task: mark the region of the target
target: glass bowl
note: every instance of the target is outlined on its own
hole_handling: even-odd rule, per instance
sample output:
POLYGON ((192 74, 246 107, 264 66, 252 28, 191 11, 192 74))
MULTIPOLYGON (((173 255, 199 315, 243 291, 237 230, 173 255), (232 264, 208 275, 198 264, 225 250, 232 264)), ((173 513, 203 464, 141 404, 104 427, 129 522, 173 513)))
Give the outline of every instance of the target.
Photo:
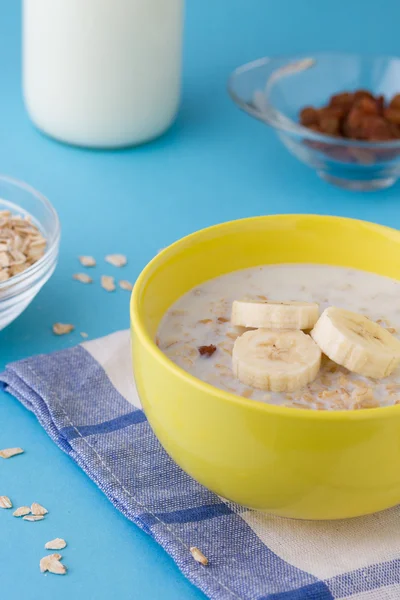
POLYGON ((0 211, 7 209, 22 216, 30 216, 32 221, 38 228, 47 241, 47 245, 45 253, 39 260, 24 271, 3 282, 0 282, 0 331, 22 313, 53 273, 57 263, 60 237, 60 225, 57 213, 48 200, 40 193, 28 185, 8 177, 0 176, 0 211))
POLYGON ((400 140, 381 142, 372 142, 353 140, 321 134, 298 124, 299 111, 306 106, 319 107, 325 105, 333 94, 365 88, 375 95, 382 94, 388 99, 400 92, 400 58, 378 56, 372 57, 349 54, 332 54, 318 53, 313 55, 288 57, 262 58, 237 68, 232 74, 228 83, 228 90, 235 103, 248 114, 273 127, 284 145, 300 160, 316 170, 319 176, 329 182, 351 190, 367 191, 381 189, 391 186, 400 177, 400 140))

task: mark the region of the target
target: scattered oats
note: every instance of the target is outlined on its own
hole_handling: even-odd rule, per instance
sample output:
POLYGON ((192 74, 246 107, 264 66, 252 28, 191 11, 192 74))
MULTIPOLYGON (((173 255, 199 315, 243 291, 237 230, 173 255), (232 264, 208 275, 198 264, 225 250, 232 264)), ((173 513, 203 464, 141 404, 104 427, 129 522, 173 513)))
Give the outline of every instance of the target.
POLYGON ((189 368, 190 368, 194 365, 194 361, 191 359, 187 357, 183 357, 182 360, 183 363, 189 368))
POLYGON ((13 507, 11 500, 6 496, 0 496, 0 508, 5 509, 9 509, 13 507))
POLYGON ((10 211, 0 211, 0 282, 3 282, 12 277, 22 272, 43 256, 46 248, 46 241, 41 234, 37 227, 27 218, 16 215, 12 215, 10 211))
POLYGON ((77 273, 73 275, 73 279, 85 284, 92 283, 93 281, 91 277, 84 273, 77 273))
POLYGON ((367 382, 365 382, 361 380, 354 379, 352 382, 353 385, 359 388, 363 388, 366 389, 368 387, 366 383, 367 382))
POLYGON ((80 334, 82 338, 86 338, 84 339, 88 338, 88 334, 85 332, 81 332, 80 334))
POLYGON ((65 540, 61 538, 55 538, 45 544, 45 548, 49 550, 60 550, 65 548, 67 544, 65 540))
POLYGON ((255 390, 248 388, 241 393, 241 396, 248 399, 252 397, 254 391, 255 390))
POLYGON ((218 345, 218 348, 227 354, 229 354, 231 357, 233 350, 233 345, 230 343, 223 342, 218 345))
POLYGON ((10 255, 7 253, 9 252, 0 252, 0 267, 2 268, 6 267, 5 268, 10 266, 10 255))
POLYGON ((202 319, 197 322, 200 324, 211 324, 213 322, 211 318, 210 320, 209 318, 207 319, 202 319))
POLYGON ((1 450, 0 451, 0 457, 6 459, 10 458, 19 454, 20 454, 24 453, 24 449, 16 447, 18 448, 9 448, 1 450))
POLYGON ((59 561, 62 557, 62 555, 57 553, 55 553, 51 555, 47 555, 40 560, 40 568, 41 572, 44 572, 48 570, 48 565, 50 561, 55 560, 59 561))
POLYGON ((127 259, 125 255, 119 254, 113 254, 111 255, 107 255, 105 258, 106 262, 116 267, 121 267, 126 265, 127 263, 127 259))
POLYGON ((10 268, 9 272, 9 276, 13 276, 23 272, 32 265, 31 264, 31 263, 32 262, 28 261, 23 264, 13 264, 10 268))
POLYGON ((361 396, 359 400, 354 404, 353 408, 356 409, 376 408, 379 407, 379 401, 375 398, 372 396, 367 395, 369 396, 365 397, 361 396))
POLYGON ((133 288, 133 284, 126 280, 120 280, 119 282, 119 286, 124 290, 131 291, 133 288))
POLYGON ((217 321, 219 324, 223 324, 228 322, 231 320, 228 318, 223 317, 219 317, 218 316, 217 321))
POLYGON ((44 515, 48 513, 48 510, 41 505, 35 502, 31 504, 31 511, 33 515, 37 516, 44 515))
POLYGON ((234 332, 229 332, 225 335, 229 338, 233 340, 236 340, 238 338, 239 334, 234 332))
POLYGON ((30 514, 31 510, 30 507, 26 506, 22 506, 14 511, 13 516, 15 517, 19 517, 24 516, 30 514))
POLYGON ((66 574, 67 568, 60 562, 56 560, 49 562, 48 569, 50 573, 61 575, 65 575, 66 574))
POLYGON ((91 256, 79 256, 79 260, 83 267, 92 267, 96 266, 96 262, 94 258, 91 256))
POLYGON ((170 311, 169 314, 174 317, 178 317, 187 315, 187 311, 185 310, 181 310, 175 309, 170 311))
POLYGON ((338 394, 338 390, 322 390, 318 395, 318 397, 323 398, 323 399, 333 397, 337 395, 338 394))
POLYGON ((44 516, 42 515, 25 515, 27 516, 23 516, 23 520, 29 521, 32 522, 39 521, 44 519, 44 516))
POLYGON ((15 265, 21 265, 25 263, 26 262, 26 258, 24 253, 17 249, 13 249, 15 250, 10 250, 9 257, 10 255, 10 266, 15 265))
POLYGON ((4 268, 5 269, 0 269, 0 282, 3 282, 9 279, 10 277, 10 272, 8 269, 4 268))
POLYGON ((361 398, 365 399, 368 398, 370 399, 373 398, 373 392, 371 388, 366 387, 363 389, 357 389, 353 390, 352 395, 352 397, 356 399, 361 398))
POLYGON ((311 409, 312 407, 307 405, 300 402, 295 401, 291 401, 291 403, 285 406, 289 407, 293 407, 303 409, 311 409))
POLYGON ((201 552, 199 548, 192 546, 194 547, 190 547, 190 551, 195 561, 205 566, 207 566, 209 561, 208 560, 206 556, 201 552))
POLYGON ((400 384, 398 383, 394 383, 390 384, 386 384, 386 386, 385 386, 388 391, 400 391, 400 384))
POLYGON ((40 571, 43 573, 47 571, 54 574, 65 575, 67 568, 59 561, 62 557, 59 553, 53 553, 55 554, 48 555, 44 557, 40 560, 40 571))
POLYGON ((62 335, 67 334, 73 331, 76 328, 71 324, 55 323, 52 328, 54 333, 57 335, 62 335))
POLYGON ((104 275, 102 276, 101 277, 101 285, 106 291, 110 292, 115 291, 116 288, 115 283, 114 277, 110 276, 106 276, 104 275))
POLYGON ((398 332, 397 331, 396 329, 392 327, 388 327, 387 330, 390 334, 394 334, 398 332))

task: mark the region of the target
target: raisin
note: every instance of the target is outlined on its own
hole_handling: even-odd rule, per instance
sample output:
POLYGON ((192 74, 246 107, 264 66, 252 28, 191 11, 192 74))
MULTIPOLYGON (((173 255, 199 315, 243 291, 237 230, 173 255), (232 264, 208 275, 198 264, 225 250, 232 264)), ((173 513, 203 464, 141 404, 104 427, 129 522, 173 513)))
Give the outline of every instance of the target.
POLYGON ((363 139, 371 141, 385 141, 391 139, 391 134, 389 124, 383 117, 375 116, 365 116, 362 123, 363 133, 363 139))
POLYGON ((340 106, 345 112, 348 112, 353 104, 354 100, 354 95, 348 92, 344 92, 332 96, 329 103, 330 107, 336 106, 340 106))
POLYGON ((386 109, 384 113, 385 118, 390 122, 395 124, 396 125, 400 125, 400 106, 398 109, 394 108, 390 108, 386 109))
POLYGON ((354 94, 354 100, 355 102, 363 98, 368 98, 374 100, 374 97, 372 93, 367 90, 359 89, 361 90, 357 90, 354 94))
POLYGON ((378 111, 378 114, 383 115, 383 114, 385 107, 385 100, 383 95, 381 95, 376 98, 376 103, 378 111))
POLYGON ((315 109, 311 107, 306 107, 301 110, 300 115, 300 121, 302 125, 309 127, 312 125, 314 125, 318 124, 318 111, 315 109))
POLYGON ((363 118, 363 113, 357 108, 352 108, 347 117, 343 125, 343 131, 345 136, 349 138, 358 139, 362 139, 363 132, 362 128, 363 118))
POLYGON ((215 352, 216 350, 217 349, 215 345, 211 344, 209 345, 205 345, 198 347, 198 350, 201 356, 211 357, 215 352))
POLYGON ((340 134, 340 128, 341 122, 340 118, 333 116, 325 116, 320 119, 320 131, 326 134, 335 136, 340 134))
POLYGON ((392 99, 389 105, 389 108, 399 110, 400 108, 400 94, 396 94, 392 99))
POLYGON ((365 96, 364 96, 359 99, 359 100, 355 102, 355 104, 359 110, 363 111, 366 114, 379 114, 379 109, 376 100, 365 96))

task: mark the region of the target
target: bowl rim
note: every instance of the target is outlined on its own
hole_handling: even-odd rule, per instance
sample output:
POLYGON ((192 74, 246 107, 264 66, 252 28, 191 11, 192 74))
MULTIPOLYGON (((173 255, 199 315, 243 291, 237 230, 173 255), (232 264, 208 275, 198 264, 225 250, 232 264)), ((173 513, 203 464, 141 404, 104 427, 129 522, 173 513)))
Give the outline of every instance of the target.
POLYGON ((230 392, 225 391, 205 382, 190 374, 170 360, 162 351, 148 333, 140 318, 140 304, 139 299, 142 287, 162 257, 167 256, 188 243, 196 242, 210 232, 218 232, 222 233, 237 224, 243 222, 260 222, 264 220, 277 221, 282 219, 305 218, 317 221, 335 221, 358 224, 363 226, 367 225, 373 231, 396 237, 400 244, 400 231, 389 227, 365 220, 337 216, 299 213, 290 213, 251 217, 227 221, 198 230, 179 239, 159 252, 143 269, 136 281, 131 295, 130 308, 131 328, 149 353, 166 369, 172 372, 174 376, 205 393, 215 396, 221 401, 254 411, 283 417, 329 421, 360 421, 378 418, 390 418, 399 414, 400 405, 396 405, 358 410, 340 410, 336 411, 304 409, 277 405, 246 399, 230 392))
POLYGON ((400 140, 370 142, 362 140, 356 140, 332 136, 314 131, 294 121, 279 111, 268 101, 268 97, 264 94, 265 102, 265 112, 261 112, 252 106, 235 92, 234 81, 243 74, 263 67, 275 61, 287 60, 291 63, 309 60, 314 62, 320 57, 341 57, 371 59, 380 59, 400 61, 400 57, 388 55, 363 54, 339 52, 315 52, 290 55, 265 56, 243 64, 235 68, 229 76, 227 82, 227 91, 234 103, 242 110, 251 116, 277 130, 303 137, 313 141, 320 142, 331 145, 338 145, 346 147, 361 147, 365 149, 400 149, 400 140))
MULTIPOLYGON (((34 196, 47 208, 54 218, 54 225, 52 235, 53 238, 50 244, 46 241, 46 250, 42 257, 30 266, 24 271, 11 277, 7 280, 0 283, 0 292, 10 288, 10 284, 15 285, 29 278, 29 276, 40 270, 43 265, 52 257, 54 250, 59 244, 61 233, 61 227, 58 214, 51 202, 40 192, 32 186, 21 180, 6 175, 0 174, 0 183, 5 182, 34 196)), ((22 212, 26 212, 21 205, 22 212)), ((19 207, 16 202, 14 206, 19 207)))

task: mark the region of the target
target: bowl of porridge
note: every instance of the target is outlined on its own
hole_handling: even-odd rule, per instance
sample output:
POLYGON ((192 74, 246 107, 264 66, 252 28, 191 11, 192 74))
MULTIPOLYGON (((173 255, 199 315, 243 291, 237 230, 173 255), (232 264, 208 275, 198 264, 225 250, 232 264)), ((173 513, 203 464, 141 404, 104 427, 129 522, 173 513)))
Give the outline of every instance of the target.
POLYGON ((338 519, 366 515, 400 503, 400 305, 400 232, 371 223, 336 217, 305 215, 281 215, 246 219, 218 225, 190 235, 164 250, 147 265, 136 282, 131 301, 131 318, 134 376, 148 421, 166 451, 189 475, 226 500, 282 516, 305 519, 338 519))

